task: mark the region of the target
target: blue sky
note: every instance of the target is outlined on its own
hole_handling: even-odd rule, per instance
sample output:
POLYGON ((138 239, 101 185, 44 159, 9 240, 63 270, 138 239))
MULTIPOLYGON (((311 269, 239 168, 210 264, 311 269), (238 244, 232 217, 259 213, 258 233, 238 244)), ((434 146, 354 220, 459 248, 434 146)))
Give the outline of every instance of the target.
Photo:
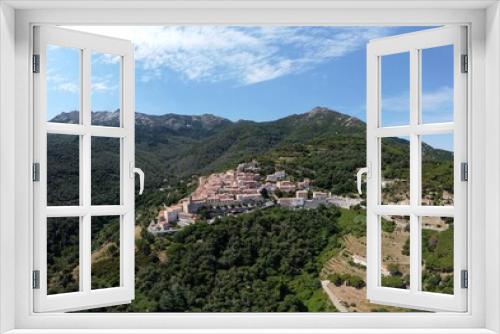
MULTIPOLYGON (((150 114, 174 113, 191 115, 209 113, 233 120, 244 119, 267 121, 293 114, 306 112, 316 106, 323 106, 365 120, 366 72, 366 43, 371 39, 424 29, 417 27, 248 27, 202 26, 172 26, 168 27, 78 27, 78 29, 132 40, 135 46, 136 68, 136 111, 150 114)), ((443 58, 449 54, 451 46, 432 50, 425 50, 422 58, 423 122, 450 121, 453 78, 450 66, 443 66, 443 58)), ((76 109, 79 98, 78 55, 70 50, 53 47, 49 59, 48 119, 61 112, 76 109)), ((382 61, 383 87, 382 91, 383 125, 398 125, 408 121, 408 77, 400 74, 407 72, 408 64, 407 55, 397 55, 382 61)), ((118 78, 116 57, 97 54, 92 57, 92 110, 113 110, 118 108, 118 78)), ((442 139, 433 144, 444 148, 451 148, 451 143, 442 139)))

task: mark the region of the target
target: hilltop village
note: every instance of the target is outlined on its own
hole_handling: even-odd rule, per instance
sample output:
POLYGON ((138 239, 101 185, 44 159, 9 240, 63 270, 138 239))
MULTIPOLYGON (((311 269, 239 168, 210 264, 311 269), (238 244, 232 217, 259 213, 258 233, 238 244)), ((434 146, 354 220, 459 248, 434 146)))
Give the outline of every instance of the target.
POLYGON ((276 205, 289 208, 298 209, 302 208, 307 209, 316 208, 320 205, 334 205, 345 208, 360 204, 362 199, 337 196, 321 191, 313 191, 310 179, 305 178, 301 181, 293 181, 282 169, 266 176, 261 175, 258 161, 253 161, 239 164, 236 169, 231 169, 221 173, 216 173, 199 177, 198 185, 195 191, 175 204, 163 207, 160 211, 155 221, 152 221, 148 228, 149 232, 154 234, 175 232, 184 227, 195 223, 199 220, 206 220, 211 224, 217 217, 240 214, 251 211, 257 208, 268 208, 276 205))

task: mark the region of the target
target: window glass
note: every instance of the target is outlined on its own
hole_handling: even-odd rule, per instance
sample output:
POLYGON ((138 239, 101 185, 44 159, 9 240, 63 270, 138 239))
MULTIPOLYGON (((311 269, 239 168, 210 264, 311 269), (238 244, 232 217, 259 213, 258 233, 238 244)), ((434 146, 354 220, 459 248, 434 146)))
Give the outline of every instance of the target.
POLYGON ((410 87, 409 53, 405 52, 381 57, 381 100, 381 110, 380 115, 382 127, 408 125, 410 118, 410 87))
POLYGON ((47 134, 47 206, 60 206, 79 205, 79 198, 80 180, 79 176, 80 170, 80 159, 79 155, 80 137, 75 135, 47 134))
POLYGON ((453 225, 453 218, 445 217, 421 217, 422 255, 421 253, 422 263, 422 291, 443 293, 448 294, 453 294, 454 283, 453 278, 453 270, 454 266, 453 255, 454 232, 453 225))
POLYGON ((454 165, 453 138, 453 134, 440 134, 438 135, 425 135, 421 136, 422 165, 422 205, 434 205, 438 206, 449 205, 453 205, 454 189, 454 165))
POLYGON ((68 218, 47 218, 47 292, 49 295, 79 291, 79 232, 80 221, 79 217, 72 217, 68 218))
POLYGON ((382 259, 380 271, 381 271, 381 286, 403 289, 409 289, 410 277, 410 230, 409 217, 405 216, 380 216, 381 242, 381 259, 382 259))
POLYGON ((121 161, 120 156, 120 138, 92 137, 91 142, 91 201, 92 205, 120 205, 120 186, 121 172, 120 165, 121 161))
POLYGON ((422 93, 421 100, 421 119, 422 123, 430 123, 453 122, 453 99, 454 77, 454 57, 452 44, 428 49, 423 49, 421 52, 422 93))
POLYGON ((92 237, 91 236, 92 247, 92 253, 91 257, 92 261, 91 268, 91 285, 92 289, 96 289, 116 287, 120 286, 120 216, 97 216, 92 218, 91 225, 92 237))
POLYGON ((80 123, 81 93, 81 49, 68 48, 55 45, 48 45, 46 51, 46 58, 47 62, 46 73, 47 101, 47 120, 51 122, 60 123, 69 123, 76 124, 80 123))
POLYGON ((121 116, 120 118, 121 100, 121 57, 116 55, 93 52, 91 58, 91 69, 92 73, 91 80, 91 125, 111 126, 116 127, 120 126, 121 116))
POLYGON ((396 137, 380 138, 381 146, 381 204, 401 204, 408 205, 410 198, 410 143, 408 137, 394 138, 396 137))

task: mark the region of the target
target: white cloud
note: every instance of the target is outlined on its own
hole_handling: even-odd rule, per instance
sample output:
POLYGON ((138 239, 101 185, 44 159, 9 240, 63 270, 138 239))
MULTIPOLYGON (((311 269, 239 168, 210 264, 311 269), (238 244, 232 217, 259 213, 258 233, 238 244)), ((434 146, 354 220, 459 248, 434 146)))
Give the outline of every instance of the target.
POLYGON ((382 98, 382 109, 383 111, 394 112, 404 112, 408 113, 410 108, 409 95, 410 94, 406 91, 398 95, 396 95, 385 97, 382 98))
MULTIPOLYGON (((453 106, 453 88, 447 86, 443 86, 431 91, 424 91, 422 94, 422 110, 426 113, 431 113, 438 114, 449 113, 453 106)), ((397 112, 408 112, 410 107, 409 104, 409 94, 407 91, 400 94, 386 97, 383 98, 382 103, 382 109, 386 111, 397 112)))
POLYGON ((118 87, 119 86, 115 83, 111 83, 110 80, 109 80, 104 77, 92 77, 92 81, 91 88, 94 93, 109 93, 117 91, 118 87))
POLYGON ((448 86, 443 86, 431 92, 424 92, 422 98, 422 109, 427 112, 449 112, 453 105, 453 89, 448 86))
POLYGON ((96 54, 96 55, 92 57, 96 57, 91 61, 95 61, 102 64, 117 64, 120 62, 121 58, 120 56, 109 54, 96 54))
POLYGON ((60 91, 62 92, 75 94, 80 92, 78 81, 76 82, 67 77, 56 72, 49 68, 47 75, 48 89, 55 91, 60 91))
POLYGON ((95 82, 90 86, 92 86, 92 90, 96 92, 105 92, 110 90, 110 89, 106 84, 105 82, 95 82))
POLYGON ((340 57, 364 47, 369 39, 387 35, 390 30, 382 27, 370 28, 338 28, 332 33, 332 28, 300 27, 248 27, 202 26, 140 27, 108 27, 73 27, 71 28, 115 37, 133 40, 135 47, 135 57, 144 73, 141 80, 146 81, 162 76, 161 69, 167 68, 179 73, 188 80, 215 82, 229 80, 245 85, 271 80, 289 74, 299 73, 333 58, 340 57))
POLYGON ((70 93, 74 94, 79 93, 80 90, 78 84, 71 82, 63 82, 65 83, 61 83, 55 86, 55 89, 61 91, 70 93))

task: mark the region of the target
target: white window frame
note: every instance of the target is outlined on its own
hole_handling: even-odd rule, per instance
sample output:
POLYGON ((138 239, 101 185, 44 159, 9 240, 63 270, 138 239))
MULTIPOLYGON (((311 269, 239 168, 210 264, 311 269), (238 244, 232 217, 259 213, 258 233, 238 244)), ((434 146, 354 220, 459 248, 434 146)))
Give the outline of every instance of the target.
POLYGON ((253 2, 243 1, 232 4, 223 1, 185 2, 130 1, 126 2, 105 1, 76 1, 72 2, 11 0, 0 2, 0 157, 0 189, 0 329, 1 333, 16 329, 14 333, 39 333, 52 329, 67 333, 111 333, 110 329, 128 329, 128 333, 142 333, 158 329, 171 333, 180 328, 191 328, 193 332, 254 332, 335 333, 346 332, 381 333, 432 333, 500 333, 499 247, 500 193, 499 125, 500 118, 497 112, 500 108, 500 11, 496 1, 369 1, 305 1, 285 2, 279 1, 253 2), (32 25, 37 24, 146 24, 206 24, 346 25, 410 25, 467 24, 470 28, 471 87, 469 91, 468 147, 470 154, 470 175, 468 213, 470 224, 469 229, 468 250, 471 261, 468 306, 467 313, 343 314, 33 314, 32 309, 31 271, 32 265, 30 258, 33 213, 29 208, 32 203, 26 199, 31 197, 32 113, 30 61, 32 25))
POLYGON ((370 41, 367 47, 367 163, 369 167, 367 186, 367 297, 371 302, 434 311, 444 310, 462 312, 467 310, 467 290, 461 286, 461 272, 467 268, 467 181, 461 180, 461 163, 467 163, 467 85, 468 73, 462 72, 462 56, 467 54, 467 28, 463 26, 446 26, 427 30, 381 38, 370 41), (454 218, 454 247, 453 251, 454 283, 453 294, 434 293, 422 291, 422 255, 421 219, 426 216, 454 218), (421 121, 422 71, 422 50, 451 44, 453 48, 453 122, 424 124, 421 121), (421 136, 429 134, 449 134, 453 135, 454 175, 454 204, 450 206, 437 206, 421 205, 421 187, 422 181, 421 158, 421 136), (410 224, 410 289, 400 289, 381 286, 382 244, 381 217, 385 215, 408 216, 410 224), (383 126, 382 121, 382 60, 384 56, 399 54, 406 52, 409 58, 409 125, 383 126), (409 137, 409 187, 410 203, 406 205, 382 205, 381 198, 382 181, 381 140, 386 137, 409 137))
POLYGON ((134 131, 135 127, 134 102, 134 72, 133 47, 130 41, 50 26, 35 26, 33 39, 34 53, 39 56, 39 73, 33 74, 34 94, 33 114, 34 124, 34 160, 39 166, 39 181, 33 183, 34 209, 34 245, 33 268, 39 272, 39 288, 34 289, 34 303, 34 312, 71 311, 129 303, 134 297, 135 292, 134 283, 134 258, 126 255, 134 253, 135 216, 134 171, 135 150, 134 131), (79 124, 52 123, 47 121, 47 48, 51 44, 80 51, 80 93, 79 124), (47 220, 54 217, 75 217, 79 219, 79 291, 47 295, 47 220), (47 136, 50 134, 79 136, 79 205, 67 206, 47 206, 47 136), (119 95, 120 123, 118 127, 96 126, 91 123, 91 72, 93 51, 119 57, 119 95), (119 286, 100 289, 91 289, 91 230, 92 218, 98 216, 119 216, 119 251, 120 257, 119 286), (119 192, 120 203, 116 205, 91 205, 91 138, 114 138, 119 140, 120 170, 119 192))

